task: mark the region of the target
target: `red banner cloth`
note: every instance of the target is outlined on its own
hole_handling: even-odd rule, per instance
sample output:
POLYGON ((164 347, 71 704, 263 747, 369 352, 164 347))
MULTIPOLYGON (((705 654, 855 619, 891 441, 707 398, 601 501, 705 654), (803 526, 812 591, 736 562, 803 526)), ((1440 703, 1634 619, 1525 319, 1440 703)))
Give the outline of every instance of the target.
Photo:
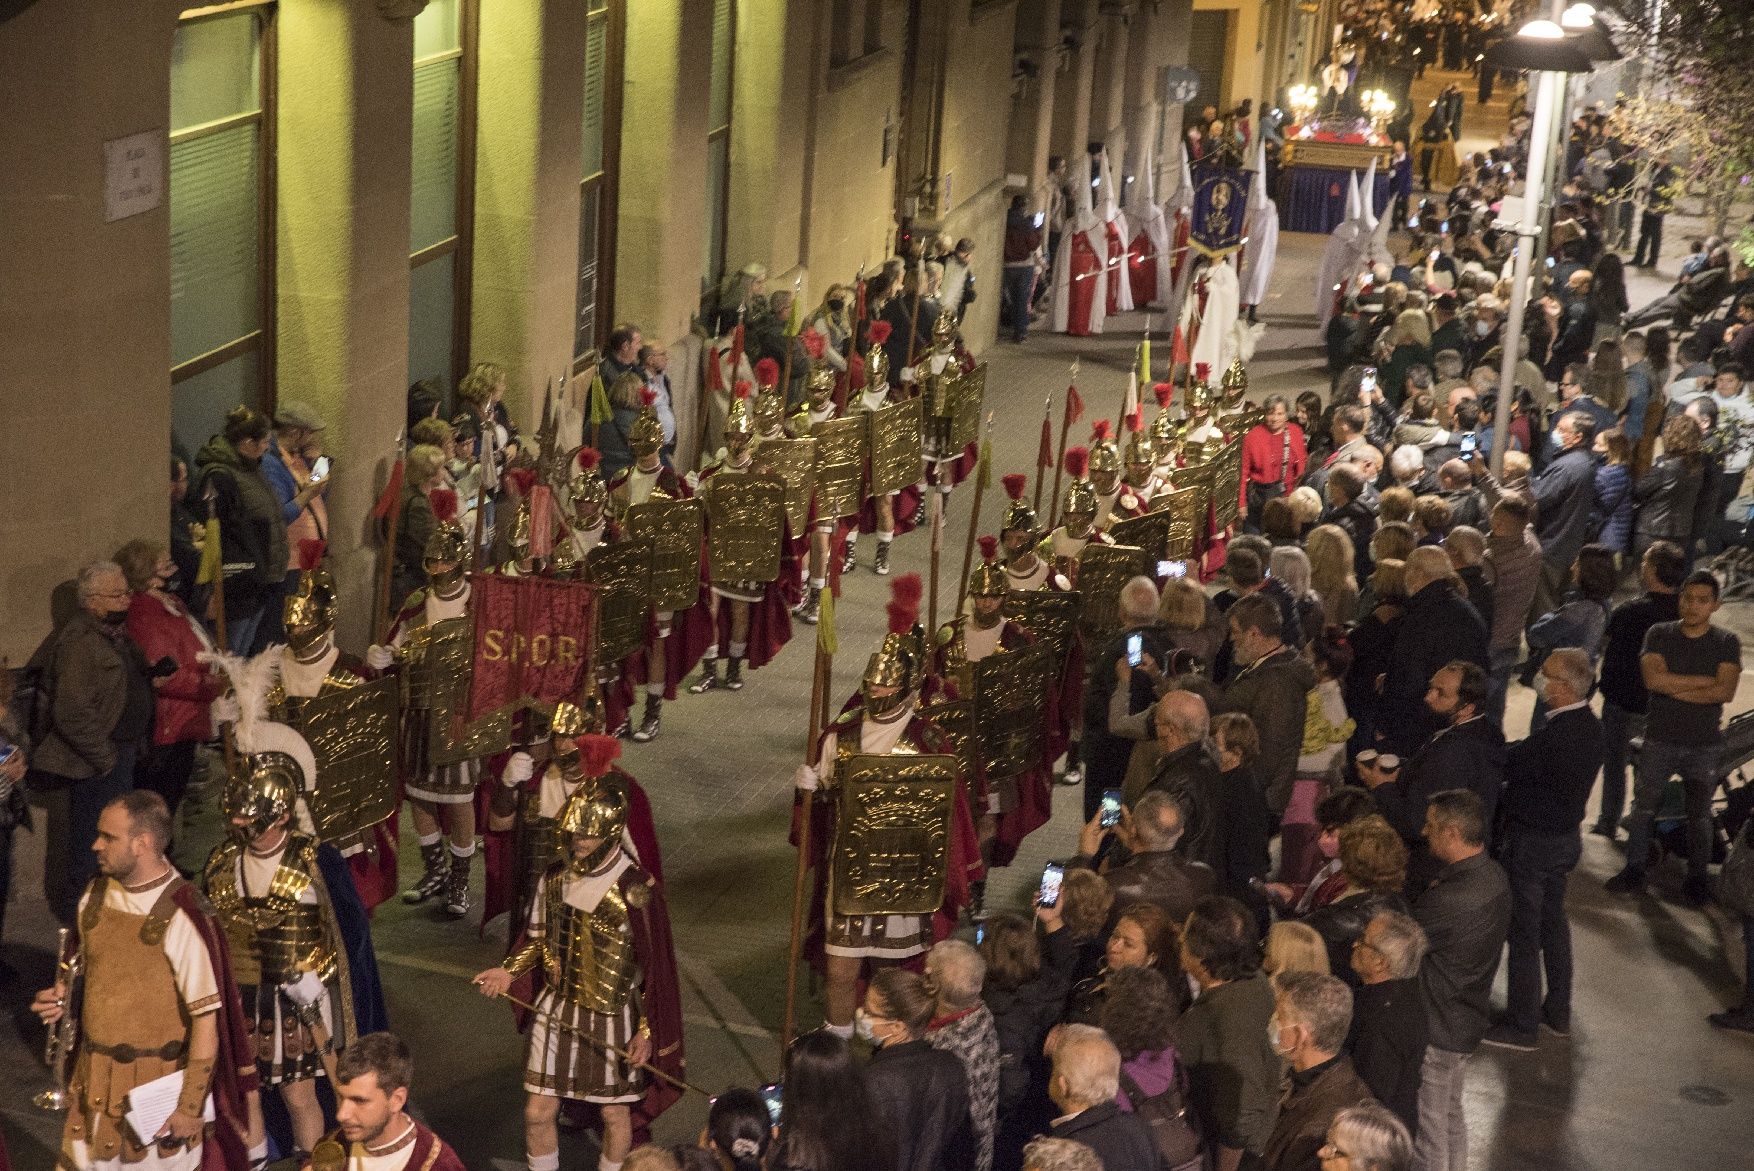
POLYGON ((473 577, 474 661, 466 719, 472 721, 507 707, 534 704, 549 707, 561 701, 575 701, 593 683, 589 676, 597 609, 596 586, 585 582, 484 574, 473 577))

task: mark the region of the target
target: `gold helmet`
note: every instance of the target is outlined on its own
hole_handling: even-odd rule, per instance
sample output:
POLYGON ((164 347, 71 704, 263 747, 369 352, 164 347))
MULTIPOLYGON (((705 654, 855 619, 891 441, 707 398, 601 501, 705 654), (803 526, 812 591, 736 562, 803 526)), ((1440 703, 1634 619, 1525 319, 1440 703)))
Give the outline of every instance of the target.
POLYGON ((755 421, 752 416, 749 402, 750 386, 746 381, 739 381, 734 388, 724 428, 725 439, 728 445, 735 439, 748 440, 755 432, 755 421))
POLYGON ((1154 463, 1156 456, 1154 449, 1154 441, 1152 433, 1142 429, 1134 429, 1130 431, 1123 462, 1130 467, 1141 465, 1149 466, 1154 463))
POLYGON ((879 320, 870 325, 868 333, 870 343, 866 358, 864 379, 866 388, 888 385, 889 380, 889 356, 885 347, 893 328, 889 322, 879 320))
POLYGON ((953 348, 956 332, 956 322, 952 314, 941 310, 934 320, 932 330, 932 347, 946 350, 953 348))
POLYGON ((820 409, 832 400, 836 386, 836 375, 833 369, 825 364, 819 364, 813 368, 806 381, 806 394, 811 408, 820 409))
POLYGON ((458 521, 458 500, 456 492, 450 489, 434 489, 429 494, 429 502, 437 523, 423 550, 423 562, 430 585, 441 590, 460 581, 470 558, 468 538, 458 521), (439 573, 433 568, 439 565, 450 565, 451 569, 439 573))
POLYGON ((608 772, 609 755, 596 741, 609 741, 618 755, 619 742, 610 737, 592 736, 582 751, 588 780, 567 800, 556 823, 557 843, 572 872, 578 875, 588 874, 600 868, 620 850, 629 812, 629 797, 624 782, 608 772), (574 853, 571 842, 576 837, 596 838, 600 843, 582 859, 574 853), (601 761, 601 771, 592 773, 594 761, 601 761))
POLYGON ((277 750, 252 754, 238 759, 235 770, 228 776, 222 799, 232 835, 241 844, 251 844, 279 821, 293 813, 300 792, 301 780, 300 767, 293 757, 277 750), (238 824, 238 820, 246 820, 246 824, 238 824))
POLYGON ((1094 521, 1099 505, 1095 488, 1085 476, 1089 463, 1089 450, 1081 445, 1066 450, 1063 463, 1064 469, 1072 477, 1065 490, 1061 504, 1061 523, 1069 532, 1082 533, 1094 521))
POLYGON ((336 586, 331 574, 321 564, 325 546, 324 540, 309 538, 299 541, 298 562, 302 572, 297 589, 286 600, 283 610, 283 620, 288 644, 296 654, 305 653, 321 645, 333 631, 336 619, 336 586))
POLYGON ((573 577, 581 567, 583 563, 577 554, 575 546, 568 536, 563 534, 555 543, 547 563, 548 576, 563 578, 573 577))
POLYGON ((1186 389, 1186 408, 1188 416, 1196 416, 1206 413, 1210 408, 1212 397, 1212 390, 1209 380, 1210 367, 1205 363, 1200 363, 1195 366, 1194 376, 1186 389))
MULTIPOLYGON (((656 410, 657 393, 652 387, 642 385, 639 389, 640 413, 629 427, 627 439, 629 449, 636 458, 644 458, 658 452, 664 443, 663 427, 656 410)), ((617 380, 618 384, 625 378, 638 378, 630 373, 617 380)))
POLYGON ((518 501, 512 520, 511 530, 507 537, 508 544, 515 560, 523 560, 529 556, 532 538, 532 501, 536 483, 536 474, 532 468, 517 468, 508 473, 508 480, 517 494, 518 501))
POLYGON ((550 736, 560 738, 575 738, 591 733, 599 733, 602 728, 602 714, 600 700, 592 693, 578 702, 562 701, 557 704, 549 723, 550 736))
POLYGON ((989 534, 983 534, 978 538, 982 558, 981 563, 971 571, 968 581, 968 594, 972 597, 1001 597, 1009 590, 1003 565, 997 560, 998 538, 989 534))
POLYGON ((772 435, 786 419, 786 395, 779 385, 779 363, 771 358, 764 358, 756 364, 756 406, 753 411, 756 422, 756 435, 772 435))
POLYGON ((906 704, 921 681, 924 669, 924 634, 917 624, 923 588, 919 574, 906 574, 891 582, 892 598, 887 607, 888 631, 879 649, 870 658, 862 680, 862 687, 865 710, 870 716, 883 718, 906 704), (873 697, 873 688, 895 688, 894 694, 873 697))
POLYGON ((1119 474, 1122 469, 1120 451, 1113 438, 1113 429, 1108 419, 1097 420, 1093 428, 1092 438, 1089 450, 1089 467, 1091 474, 1119 474))
POLYGON ((1246 394, 1249 384, 1249 377, 1240 356, 1232 360, 1221 378, 1222 399, 1225 406, 1234 407, 1240 404, 1246 394))
POLYGON ((567 485, 568 496, 575 518, 583 518, 589 511, 600 515, 608 505, 609 497, 607 488, 599 473, 601 453, 593 447, 586 446, 578 449, 574 457, 575 470, 567 485))
POLYGON ((1003 476, 1002 482, 1010 501, 1003 516, 1000 528, 1000 537, 1014 531, 1023 530, 1033 533, 1038 529, 1038 520, 1034 509, 1022 499, 1027 481, 1025 475, 1013 473, 1003 476))

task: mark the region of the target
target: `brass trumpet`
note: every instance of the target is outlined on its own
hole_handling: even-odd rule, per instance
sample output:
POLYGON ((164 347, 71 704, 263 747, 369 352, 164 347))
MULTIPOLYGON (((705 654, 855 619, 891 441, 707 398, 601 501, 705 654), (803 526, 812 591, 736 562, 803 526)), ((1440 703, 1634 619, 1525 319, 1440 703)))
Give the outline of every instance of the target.
POLYGON ((57 1112, 65 1110, 69 1106, 67 1061, 77 1037, 77 1021, 72 1007, 74 984, 81 971, 80 955, 77 949, 69 951, 71 928, 60 928, 56 945, 58 960, 55 983, 64 993, 62 1016, 47 1028, 44 1057, 53 1079, 53 1086, 32 1097, 33 1105, 42 1110, 57 1112))

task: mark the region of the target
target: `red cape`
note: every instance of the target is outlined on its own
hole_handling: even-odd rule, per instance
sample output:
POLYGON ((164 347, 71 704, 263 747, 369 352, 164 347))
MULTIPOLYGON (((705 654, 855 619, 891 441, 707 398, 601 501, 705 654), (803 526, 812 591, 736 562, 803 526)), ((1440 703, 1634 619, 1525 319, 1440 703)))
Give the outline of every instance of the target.
POLYGON ((1107 244, 1108 275, 1106 283, 1107 315, 1114 316, 1120 312, 1118 301, 1122 281, 1127 279, 1126 270, 1127 242, 1122 238, 1117 221, 1111 219, 1104 225, 1107 244))
MULTIPOLYGON (((1105 263, 1104 257, 1099 256, 1088 240, 1086 231, 1068 232, 1070 238, 1068 307, 1066 333, 1073 336, 1088 336, 1091 332, 1092 306, 1101 283, 1097 277, 1105 263)), ((1066 246, 1069 242, 1063 240, 1061 245, 1066 246)))
POLYGON ((202 1171, 225 1171, 249 1165, 247 1095, 259 1087, 254 1041, 232 971, 226 937, 214 917, 213 909, 197 886, 179 877, 173 880, 171 898, 189 918, 208 951, 221 999, 217 1015, 218 1048, 210 1088, 216 1114, 202 1146, 202 1171))
POLYGON ((1135 307, 1142 309, 1158 299, 1157 278, 1158 271, 1154 247, 1147 233, 1141 228, 1134 236, 1128 248, 1125 267, 1129 277, 1135 307))

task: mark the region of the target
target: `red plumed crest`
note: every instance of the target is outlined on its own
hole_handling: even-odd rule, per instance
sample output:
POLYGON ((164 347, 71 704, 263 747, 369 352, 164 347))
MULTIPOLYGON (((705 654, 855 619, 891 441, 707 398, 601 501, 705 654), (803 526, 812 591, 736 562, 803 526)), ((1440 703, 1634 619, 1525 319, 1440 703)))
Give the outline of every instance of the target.
POLYGON ((887 321, 880 320, 871 324, 868 331, 869 342, 873 346, 880 346, 886 343, 892 333, 892 325, 887 321))
POLYGON ((577 454, 576 459, 578 468, 584 472, 595 472, 600 465, 602 456, 600 451, 592 447, 583 447, 577 454))
POLYGON ((780 368, 778 362, 768 356, 757 362, 754 371, 758 384, 764 387, 769 387, 777 385, 780 374, 780 368))
POLYGON ((751 392, 751 384, 746 380, 738 380, 735 385, 734 390, 734 397, 741 400, 748 398, 751 392))
POLYGON ((298 563, 300 569, 307 572, 319 568, 326 548, 326 542, 319 538, 304 538, 299 541, 298 550, 298 563))
POLYGON ((1127 428, 1133 432, 1138 432, 1144 429, 1143 412, 1143 403, 1135 405, 1134 409, 1127 421, 1127 428))
POLYGON ((909 632, 917 622, 921 598, 923 594, 923 584, 918 574, 907 574, 892 580, 891 589, 892 597, 886 608, 888 620, 888 634, 904 634, 909 632))
POLYGON ((454 522, 458 515, 458 495, 453 489, 433 489, 429 494, 429 503, 436 519, 442 523, 454 522))
POLYGON ((1092 435, 1092 442, 1101 443, 1109 441, 1113 438, 1113 428, 1111 422, 1105 418, 1097 421, 1093 424, 1092 435))
POLYGON ((799 336, 805 350, 812 360, 820 360, 825 352, 826 342, 822 334, 813 327, 806 327, 799 336))
POLYGON ((1195 365, 1195 376, 1198 381, 1206 381, 1209 379, 1210 369, 1209 363, 1202 362, 1195 365))
POLYGON ((617 737, 598 734, 587 734, 579 738, 579 748, 584 772, 587 777, 601 777, 608 772, 612 763, 620 757, 622 749, 620 741, 617 737))
POLYGON ((1064 460, 1065 471, 1075 479, 1082 479, 1086 474, 1089 463, 1089 453, 1087 448, 1083 446, 1073 446, 1066 450, 1064 460))
POLYGON ((998 538, 990 534, 983 534, 978 539, 982 560, 990 563, 996 559, 998 546, 998 538))
POLYGON ((655 405, 658 396, 656 390, 648 386, 641 389, 640 394, 642 405, 646 407, 651 407, 655 405))
POLYGON ((1173 395, 1174 385, 1169 382, 1158 382, 1153 384, 1152 389, 1160 409, 1168 409, 1173 395))
POLYGON ((1026 475, 1013 472, 1002 477, 1003 486, 1009 498, 1014 501, 1022 500, 1027 481, 1026 475))
POLYGON ((519 498, 528 498, 536 485, 536 474, 534 470, 529 468, 518 468, 507 472, 507 478, 514 487, 519 498))

